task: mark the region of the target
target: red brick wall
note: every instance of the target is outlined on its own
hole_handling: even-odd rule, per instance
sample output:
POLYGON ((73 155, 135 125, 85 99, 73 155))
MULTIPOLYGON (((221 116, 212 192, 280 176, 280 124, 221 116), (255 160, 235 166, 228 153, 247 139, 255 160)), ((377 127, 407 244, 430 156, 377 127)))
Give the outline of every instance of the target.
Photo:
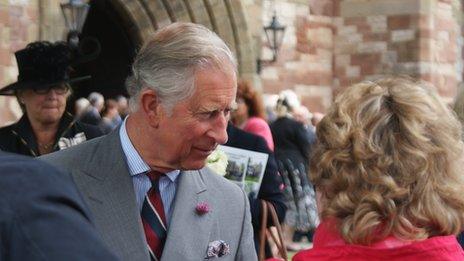
MULTIPOLYGON (((450 99, 455 95, 457 83, 462 80, 462 70, 460 66, 462 59, 457 55, 462 47, 458 45, 460 34, 459 24, 453 13, 457 9, 450 0, 438 0, 435 7, 431 13, 422 13, 417 8, 410 13, 395 14, 391 13, 381 14, 344 16, 334 18, 335 30, 335 62, 334 66, 335 82, 334 91, 365 79, 375 79, 383 75, 398 74, 406 74, 432 82, 437 88, 440 94, 446 98, 450 99)), ((343 9, 339 13, 343 13, 343 9)))
MULTIPOLYGON (((16 61, 14 56, 14 52, 25 47, 26 43, 38 39, 38 12, 37 1, 18 1, 18 4, 14 1, 9 1, 15 4, 0 4, 0 88, 12 82, 16 81, 17 74, 16 61)), ((1 110, 0 117, 0 127, 17 119, 19 111, 16 102, 14 98, 4 97, 0 97, 0 106, 1 110)), ((2 3, 7 2, 2 0, 2 3)))
POLYGON ((288 89, 294 90, 299 96, 303 105, 306 105, 312 111, 325 111, 331 103, 332 98, 333 70, 333 26, 331 14, 333 9, 333 0, 311 0, 308 6, 299 6, 294 8, 299 10, 299 12, 295 12, 295 16, 291 19, 285 21, 291 29, 287 31, 285 36, 287 41, 279 53, 279 60, 273 64, 266 65, 261 75, 263 89, 265 93, 278 93, 283 90, 288 89))

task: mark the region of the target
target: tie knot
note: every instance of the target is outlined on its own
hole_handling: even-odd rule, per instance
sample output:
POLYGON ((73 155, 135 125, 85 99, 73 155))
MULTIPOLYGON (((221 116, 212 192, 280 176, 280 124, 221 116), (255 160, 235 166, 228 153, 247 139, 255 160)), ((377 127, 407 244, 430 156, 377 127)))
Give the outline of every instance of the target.
POLYGON ((160 178, 165 175, 164 173, 157 171, 152 170, 150 171, 146 174, 149 178, 152 183, 159 181, 160 178))

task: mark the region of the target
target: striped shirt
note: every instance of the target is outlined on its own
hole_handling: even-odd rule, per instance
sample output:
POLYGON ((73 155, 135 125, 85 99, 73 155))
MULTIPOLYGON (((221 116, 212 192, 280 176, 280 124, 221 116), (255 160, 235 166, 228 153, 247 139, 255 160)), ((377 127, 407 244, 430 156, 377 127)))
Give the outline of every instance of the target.
MULTIPOLYGON (((146 173, 152 169, 145 163, 131 142, 127 133, 126 126, 127 116, 120 128, 119 133, 122 147, 129 170, 129 172, 132 178, 134 188, 136 195, 136 199, 139 210, 141 211, 144 199, 146 194, 151 187, 151 183, 146 173)), ((169 172, 159 180, 159 189, 165 211, 167 223, 169 226, 173 208, 173 202, 176 192, 177 185, 180 172, 178 169, 173 171, 169 172)))

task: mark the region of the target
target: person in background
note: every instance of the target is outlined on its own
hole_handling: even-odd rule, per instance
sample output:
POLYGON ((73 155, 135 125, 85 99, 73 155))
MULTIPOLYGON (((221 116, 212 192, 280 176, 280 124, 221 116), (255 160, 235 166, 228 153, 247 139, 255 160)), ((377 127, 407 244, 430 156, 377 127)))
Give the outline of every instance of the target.
POLYGON ((461 139, 462 129, 457 119, 431 86, 405 78, 386 78, 371 82, 359 83, 348 88, 338 96, 327 114, 317 126, 317 141, 311 161, 311 179, 317 190, 321 222, 314 237, 313 249, 303 251, 294 256, 293 261, 310 260, 362 260, 367 257, 371 260, 464 260, 464 254, 455 237, 464 227, 464 198, 462 194, 464 179, 462 173, 464 146, 461 139))
POLYGON ((313 117, 312 113, 309 110, 306 106, 301 105, 294 110, 292 114, 295 120, 301 123, 302 123, 305 128, 307 133, 307 137, 310 143, 312 144, 314 143, 316 138, 315 133, 315 126, 313 126, 311 121, 313 117))
POLYGON ((118 107, 118 105, 116 101, 112 99, 109 99, 105 101, 105 106, 102 112, 102 119, 99 125, 99 127, 105 135, 106 134, 107 134, 117 127, 121 124, 122 120, 119 114, 118 107))
POLYGON ((275 109, 276 109, 278 98, 279 100, 279 95, 275 94, 263 94, 263 100, 265 111, 266 117, 268 124, 270 124, 276 120, 277 116, 275 109))
POLYGON ((118 109, 120 117, 123 119, 128 115, 129 110, 128 101, 126 97, 122 95, 119 95, 116 97, 116 101, 118 105, 118 109))
POLYGON ((105 100, 102 94, 101 94, 97 92, 93 92, 89 94, 88 99, 91 105, 86 112, 82 115, 81 120, 83 122, 91 125, 98 126, 102 120, 101 113, 103 109, 105 104, 105 100))
POLYGON ((112 261, 117 259, 106 247, 97 232, 92 222, 91 216, 86 206, 80 196, 70 176, 57 170, 48 164, 28 157, 10 153, 0 152, 0 189, 1 193, 0 202, 0 261, 21 261, 26 260, 33 261, 46 260, 53 261, 68 260, 72 261, 89 260, 99 261, 104 260, 112 261))
POLYGON ((75 120, 71 114, 65 111, 67 99, 71 93, 70 83, 86 80, 90 76, 71 78, 69 74, 72 57, 70 48, 63 42, 52 43, 45 41, 29 43, 25 48, 15 53, 19 71, 18 81, 7 86, 0 90, 0 95, 15 95, 24 114, 16 123, 0 128, 0 150, 36 157, 72 146, 102 135, 101 131, 97 128, 75 120))
POLYGON ((232 120, 235 126, 237 126, 245 131, 258 135, 264 138, 271 151, 274 151, 274 144, 270 128, 265 119, 265 114, 262 97, 256 90, 254 90, 248 81, 241 80, 238 84, 237 91, 237 108, 233 111, 232 120))
MULTIPOLYGON (((302 123, 305 128, 308 140, 312 147, 315 142, 316 138, 315 132, 315 128, 312 124, 311 120, 313 116, 307 107, 303 105, 301 105, 293 110, 292 115, 296 121, 302 123)), ((307 230, 309 231, 303 230, 295 230, 292 238, 294 242, 302 242, 302 238, 306 238, 308 242, 312 242, 313 234, 313 229, 307 230)), ((307 153, 310 154, 310 152, 307 153)))
POLYGON ((317 128, 318 123, 323 119, 324 115, 323 113, 318 112, 314 112, 312 116, 311 122, 314 127, 317 128))
POLYGON ((289 250, 300 250, 300 245, 293 242, 298 239, 299 235, 308 234, 315 228, 318 222, 315 195, 313 187, 306 175, 309 162, 309 155, 311 148, 311 142, 308 137, 307 131, 302 123, 295 120, 292 115, 295 109, 300 106, 299 100, 293 91, 288 90, 281 92, 276 109, 278 117, 270 126, 275 143, 275 156, 278 163, 279 171, 282 175, 285 185, 284 193, 286 198, 287 209, 284 227, 285 240, 289 250), (299 232, 294 239, 294 231, 299 232))
POLYGON ((222 39, 204 26, 192 23, 172 23, 156 32, 144 45, 136 56, 132 68, 132 74, 126 83, 130 97, 130 113, 118 130, 93 141, 43 157, 48 162, 71 172, 95 217, 96 226, 104 241, 122 260, 145 261, 152 259, 164 261, 179 260, 203 260, 207 259, 247 261, 258 260, 254 248, 249 199, 239 187, 205 167, 207 157, 220 145, 227 142, 226 129, 231 110, 234 105, 237 85, 235 57, 222 39))
POLYGON ((79 119, 87 112, 90 107, 90 103, 87 98, 82 97, 78 99, 75 102, 74 111, 75 109, 75 118, 79 119))
MULTIPOLYGON (((261 225, 261 209, 260 200, 265 200, 269 202, 274 206, 280 222, 283 222, 285 215, 286 208, 284 195, 282 190, 283 184, 282 178, 278 172, 277 165, 273 153, 269 148, 264 138, 255 134, 244 131, 235 126, 230 122, 227 127, 228 141, 224 145, 237 148, 261 152, 269 154, 269 156, 258 194, 256 198, 249 198, 252 222, 254 230, 254 240, 257 253, 259 249, 259 233, 261 225)), ((266 243, 266 256, 271 257, 271 251, 266 243)))

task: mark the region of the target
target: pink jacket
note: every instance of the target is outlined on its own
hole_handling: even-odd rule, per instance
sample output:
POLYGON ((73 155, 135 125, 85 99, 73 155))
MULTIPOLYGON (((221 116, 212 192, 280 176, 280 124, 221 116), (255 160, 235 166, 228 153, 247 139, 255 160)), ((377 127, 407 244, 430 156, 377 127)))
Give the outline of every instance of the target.
POLYGON ((454 235, 432 237, 422 241, 416 241, 410 242, 402 241, 393 237, 389 237, 382 241, 376 243, 371 246, 351 245, 347 244, 335 230, 335 226, 330 222, 322 222, 316 230, 314 240, 313 249, 305 250, 299 252, 293 257, 292 261, 316 260, 320 261, 325 260, 336 260, 353 261, 370 260, 368 261, 379 260, 392 261, 399 260, 403 261, 454 260, 464 260, 464 252, 454 235))
POLYGON ((265 139, 268 146, 271 151, 274 151, 274 144, 272 134, 269 126, 267 122, 261 118, 257 117, 250 117, 245 123, 243 127, 243 130, 260 136, 264 138, 265 139))

